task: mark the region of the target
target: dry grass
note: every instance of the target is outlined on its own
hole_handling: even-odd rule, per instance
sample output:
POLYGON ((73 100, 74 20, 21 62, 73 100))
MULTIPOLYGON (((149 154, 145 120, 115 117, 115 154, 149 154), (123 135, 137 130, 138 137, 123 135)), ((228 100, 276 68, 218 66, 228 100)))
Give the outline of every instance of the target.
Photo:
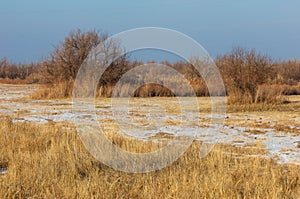
POLYGON ((255 103, 276 104, 280 104, 289 103, 289 102, 286 96, 284 96, 287 91, 288 88, 286 86, 282 85, 272 85, 264 84, 259 86, 258 85, 258 90, 257 90, 255 99, 255 103))
MULTIPOLYGON (((228 113, 239 112, 261 112, 270 111, 291 112, 291 113, 300 111, 300 105, 299 96, 297 96, 297 101, 288 103, 276 104, 269 103, 269 104, 264 103, 250 104, 229 104, 227 107, 227 111, 228 113)), ((287 97, 284 98, 290 99, 291 97, 289 96, 287 97)))
POLYGON ((255 97, 254 97, 248 92, 242 93, 242 92, 238 90, 234 92, 231 92, 228 97, 228 104, 231 105, 237 104, 246 106, 245 105, 249 106, 253 104, 257 105, 268 106, 272 105, 271 106, 289 103, 288 98, 288 97, 284 95, 284 87, 280 85, 260 85, 255 93, 255 97))
MULTIPOLYGON (((197 156, 202 143, 194 142, 187 152, 175 162, 162 170, 143 174, 129 174, 113 170, 91 157, 82 144, 74 130, 67 130, 55 124, 37 125, 22 123, 13 124, 10 118, 1 118, 0 127, 0 166, 7 168, 7 173, 0 176, 0 198, 300 198, 300 167, 293 165, 278 165, 274 161, 248 155, 255 154, 259 151, 263 153, 262 149, 246 149, 233 147, 225 145, 219 145, 206 157, 201 159, 197 156), (244 154, 242 157, 233 154, 244 154)), ((110 137, 115 143, 123 148, 138 151, 156 147, 153 142, 133 141, 111 132, 110 137)), ((68 127, 74 128, 69 124, 63 124, 68 127)))
POLYGON ((264 134, 267 132, 256 129, 248 129, 244 131, 249 133, 258 135, 259 134, 264 134))
POLYGON ((51 85, 42 85, 39 90, 38 90, 30 95, 30 98, 33 99, 58 99, 69 98, 72 96, 73 86, 73 82, 61 82, 51 85))
POLYGON ((4 78, 0 78, 0 83, 5 84, 28 84, 29 82, 28 80, 24 79, 20 79, 18 78, 14 79, 4 78))

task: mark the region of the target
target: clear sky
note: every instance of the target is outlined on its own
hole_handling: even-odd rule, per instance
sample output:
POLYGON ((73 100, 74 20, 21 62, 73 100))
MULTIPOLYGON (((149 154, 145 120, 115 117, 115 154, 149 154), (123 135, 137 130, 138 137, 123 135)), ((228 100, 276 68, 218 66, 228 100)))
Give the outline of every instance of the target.
POLYGON ((234 47, 254 48, 259 52, 269 55, 273 59, 282 60, 295 58, 300 59, 300 0, 294 0, 283 1, 279 0, 179 0, 111 0, 107 1, 97 0, 84 0, 80 1, 72 0, 0 0, 0 58, 5 57, 14 62, 25 62, 38 61, 49 56, 54 47, 68 35, 70 31, 79 28, 85 31, 90 30, 104 31, 111 35, 128 29, 149 26, 155 26, 174 29, 188 35, 200 43, 213 57, 229 52, 234 47))

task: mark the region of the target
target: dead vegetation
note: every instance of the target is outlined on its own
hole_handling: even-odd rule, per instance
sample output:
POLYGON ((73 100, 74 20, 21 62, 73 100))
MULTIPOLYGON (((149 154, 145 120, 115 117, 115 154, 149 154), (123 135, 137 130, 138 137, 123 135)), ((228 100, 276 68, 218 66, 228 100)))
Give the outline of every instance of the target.
MULTIPOLYGON (((38 125, 23 123, 12 123, 11 118, 7 117, 1 119, 0 132, 0 165, 8 171, 0 177, 0 198, 7 198, 288 198, 299 198, 300 190, 299 174, 300 168, 295 165, 280 165, 271 160, 265 159, 258 156, 251 156, 251 154, 264 153, 261 147, 244 149, 225 145, 218 145, 207 157, 200 159, 198 155, 201 146, 201 142, 194 142, 185 154, 169 166, 161 170, 143 174, 129 174, 113 170, 94 159, 85 149, 74 130, 69 130, 60 128, 54 124, 38 125)), ((125 149, 133 151, 151 150, 156 148, 156 143, 130 140, 119 135, 113 133, 108 136, 118 145, 125 149)))
MULTIPOLYGON (((278 61, 273 61, 267 56, 258 53, 254 50, 249 50, 241 48, 234 48, 231 52, 216 58, 215 62, 221 73, 226 87, 226 92, 209 93, 205 81, 191 63, 181 61, 174 63, 165 61, 158 64, 170 67, 183 75, 189 83, 197 96, 228 95, 228 104, 277 104, 288 103, 286 95, 300 95, 300 64, 298 60, 278 61)), ((91 31, 84 32, 77 30, 70 33, 52 52, 49 59, 43 60, 39 63, 33 64, 17 64, 9 63, 5 57, 0 62, 0 82, 9 83, 40 83, 45 85, 41 90, 34 94, 33 98, 37 99, 52 98, 67 98, 72 96, 73 87, 78 70, 90 51, 92 49, 108 38, 107 34, 91 31)), ((100 79, 96 91, 95 96, 102 97, 111 97, 113 91, 115 86, 122 76, 132 69, 140 65, 149 64, 129 59, 130 55, 117 56, 121 54, 120 46, 113 40, 104 52, 114 52, 112 56, 116 58, 107 69, 100 79)), ((176 84, 178 89, 175 93, 162 82, 161 85, 155 84, 144 84, 145 79, 138 77, 133 77, 127 82, 123 82, 121 90, 123 94, 128 92, 130 87, 140 82, 142 86, 131 94, 131 96, 140 97, 167 96, 190 96, 194 93, 189 92, 185 89, 181 88, 182 82, 165 74, 164 79, 172 84, 176 84)), ((155 73, 150 71, 147 75, 149 79, 155 79, 155 73)), ((88 77, 95 77, 94 71, 87 71, 88 77)), ((195 58, 200 64, 206 61, 195 58)), ((151 62, 154 65, 159 63, 151 62)))
MULTIPOLYGON (((168 167, 158 171, 142 174, 129 174, 113 170, 96 160, 87 152, 71 124, 50 122, 46 124, 13 123, 12 118, 4 117, 0 121, 0 170, 5 172, 0 173, 0 198, 156 198, 300 198, 300 168, 296 165, 281 165, 270 159, 265 159, 257 154, 262 155, 266 153, 260 141, 245 145, 252 148, 242 148, 225 145, 217 145, 211 153, 201 160, 198 155, 202 144, 195 141, 186 153, 168 167)), ((229 99, 228 113, 245 112, 269 112, 274 115, 274 110, 278 111, 298 114, 300 109, 300 102, 285 95, 300 95, 300 65, 299 61, 274 62, 267 57, 252 51, 237 48, 229 54, 220 57, 215 61, 223 76, 229 99)), ((19 68, 4 59, 0 61, 0 82, 9 83, 44 83, 30 98, 37 99, 68 98, 72 96, 73 86, 77 71, 90 49, 98 44, 108 36, 90 32, 85 33, 78 31, 70 34, 60 46, 53 51, 51 58, 29 68, 24 67, 19 68)), ((107 135, 110 140, 122 149, 133 152, 147 152, 156 150, 164 145, 168 139, 173 139, 173 135, 161 132, 154 136, 148 141, 134 140, 116 133, 112 127, 107 135), (155 142, 156 139, 163 139, 163 143, 155 142)), ((103 97, 110 97, 114 87, 122 75, 143 62, 130 62, 125 55, 112 64, 100 79, 96 96, 103 97)), ((169 66, 181 73, 186 77, 192 86, 197 96, 209 96, 205 82, 190 64, 183 62, 173 63, 163 62, 169 66)), ((132 96, 138 97, 175 96, 173 92, 167 88, 156 84, 148 84, 138 89, 132 96)), ((287 124, 279 123, 272 127, 277 131, 298 135, 300 130, 287 124)), ((204 103, 198 102, 202 112, 210 112, 211 106, 204 103)), ((249 133, 258 135, 266 133, 256 129, 248 129, 249 133)), ((166 125, 177 125, 180 121, 166 120, 166 125)), ((262 122, 258 127, 265 128, 271 127, 267 122, 262 122)), ((190 95, 183 90, 177 94, 184 96, 190 95)), ((259 123, 253 122, 248 126, 255 127, 259 123)), ((123 90, 129 86, 133 83, 127 82, 123 90)), ((231 121, 233 126, 237 121, 231 121)), ((235 139, 236 143, 242 142, 235 139)))

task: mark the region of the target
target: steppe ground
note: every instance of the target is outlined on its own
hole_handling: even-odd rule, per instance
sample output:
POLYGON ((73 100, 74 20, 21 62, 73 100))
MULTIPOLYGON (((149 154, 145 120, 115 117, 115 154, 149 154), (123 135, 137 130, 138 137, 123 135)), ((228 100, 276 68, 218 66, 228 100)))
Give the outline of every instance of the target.
MULTIPOLYGON (((211 133, 216 131, 216 126, 210 122, 209 111, 209 98, 198 98, 200 110, 200 114, 196 121, 188 121, 186 126, 182 126, 178 100, 169 98, 155 98, 129 99, 131 109, 129 113, 130 121, 143 127, 150 124, 146 117, 150 115, 154 117, 151 122, 160 121, 162 126, 158 131, 149 130, 145 127, 136 132, 125 136, 119 133, 120 127, 115 124, 115 116, 111 112, 111 100, 107 98, 96 100, 95 106, 96 114, 105 131, 108 138, 115 144, 125 150, 135 152, 147 152, 156 150, 165 145, 168 141, 188 129, 197 128, 201 130, 208 130, 208 134, 196 135, 195 140, 188 149, 179 159, 163 169, 142 174, 126 173, 115 170, 103 164, 91 156, 82 143, 77 133, 73 120, 76 115, 72 114, 72 99, 52 100, 32 100, 28 95, 35 90, 38 86, 18 85, 5 85, 1 84, 0 92, 0 198, 300 198, 300 96, 288 96, 290 103, 278 105, 234 105, 228 106, 224 125, 221 132, 211 133), (200 158, 199 153, 203 143, 211 143, 216 144, 207 156, 200 158), (214 142, 214 135, 218 135, 218 142, 214 142), (142 139, 134 139, 135 135, 142 139), (160 113, 161 107, 164 111, 160 113)), ((89 115, 85 114, 88 120, 89 115)))

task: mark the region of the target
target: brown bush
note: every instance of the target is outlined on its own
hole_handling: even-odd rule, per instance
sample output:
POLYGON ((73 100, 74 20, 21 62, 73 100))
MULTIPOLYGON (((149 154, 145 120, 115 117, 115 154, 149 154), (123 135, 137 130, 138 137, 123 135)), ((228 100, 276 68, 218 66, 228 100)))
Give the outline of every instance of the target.
POLYGON ((276 77, 274 80, 274 82, 278 84, 297 85, 300 81, 300 62, 296 60, 289 60, 291 61, 279 62, 274 64, 274 68, 276 72, 276 77))
POLYGON ((134 92, 133 97, 150 97, 161 96, 172 97, 176 95, 171 91, 171 90, 167 88, 162 86, 163 85, 153 84, 147 84, 142 86, 134 92))
POLYGON ((286 103, 288 102, 287 98, 284 95, 286 88, 284 85, 272 85, 264 84, 259 86, 257 91, 255 99, 255 103, 267 103, 271 104, 286 103))
POLYGON ((72 31, 59 46, 55 48, 51 55, 50 59, 42 61, 40 69, 40 75, 32 76, 32 81, 39 81, 45 85, 42 89, 33 94, 31 98, 60 98, 71 97, 75 79, 78 71, 83 62, 86 58, 92 48, 97 46, 101 42, 107 38, 107 34, 98 34, 96 31, 84 32, 78 29, 76 32, 72 31), (37 80, 38 77, 41 80, 37 80))
POLYGON ((96 31, 84 32, 83 33, 79 28, 76 32, 72 31, 64 40, 60 45, 60 46, 55 48, 51 54, 51 58, 48 60, 43 60, 42 65, 41 72, 43 76, 43 81, 50 84, 72 80, 75 80, 78 71, 83 62, 92 48, 97 46, 99 43, 107 38, 107 35, 99 35, 96 31))
POLYGON ((38 72, 38 68, 40 67, 38 63, 23 64, 19 64, 11 63, 5 57, 0 60, 0 76, 1 82, 5 83, 14 84, 32 83, 28 81, 28 83, 26 80, 30 75, 35 74, 38 72))
POLYGON ((294 85, 292 86, 288 85, 284 85, 283 84, 284 88, 283 94, 286 95, 300 95, 300 84, 298 85, 294 85))
POLYGON ((226 89, 229 97, 228 102, 231 103, 256 103, 256 97, 259 85, 267 83, 272 77, 273 72, 272 67, 272 62, 268 57, 258 54, 254 50, 248 51, 241 48, 235 48, 229 55, 225 55, 217 58, 216 63, 220 70, 222 74, 226 89))

